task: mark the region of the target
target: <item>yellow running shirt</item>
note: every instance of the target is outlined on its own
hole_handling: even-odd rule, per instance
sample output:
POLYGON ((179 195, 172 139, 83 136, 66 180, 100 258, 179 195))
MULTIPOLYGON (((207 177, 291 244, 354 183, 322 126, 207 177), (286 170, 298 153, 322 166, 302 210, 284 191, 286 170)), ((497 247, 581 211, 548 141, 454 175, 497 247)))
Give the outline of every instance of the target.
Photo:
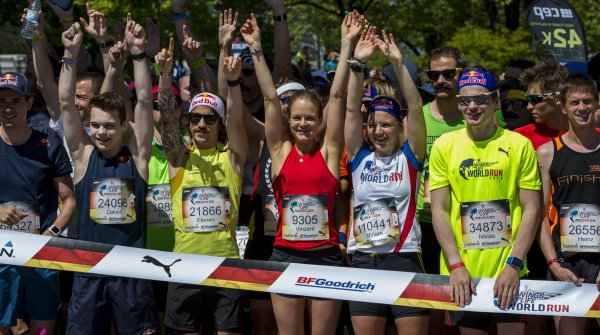
MULTIPOLYGON (((540 190, 541 186, 536 156, 530 141, 519 134, 498 127, 494 136, 487 141, 472 141, 464 128, 444 134, 436 140, 433 146, 429 162, 430 180, 430 190, 446 187, 450 187, 450 220, 459 252, 472 277, 496 278, 503 269, 509 256, 521 222, 522 210, 519 198, 519 189, 540 190)), ((449 267, 443 254, 441 258, 441 274, 449 274, 449 267)), ((520 277, 528 272, 525 261, 525 267, 520 273, 520 277)))
POLYGON ((235 258, 239 258, 235 233, 238 217, 239 202, 241 193, 241 179, 235 172, 231 164, 227 152, 221 143, 217 147, 205 150, 200 150, 191 146, 184 160, 183 166, 171 180, 170 185, 173 208, 173 220, 175 228, 175 243, 174 252, 235 258))

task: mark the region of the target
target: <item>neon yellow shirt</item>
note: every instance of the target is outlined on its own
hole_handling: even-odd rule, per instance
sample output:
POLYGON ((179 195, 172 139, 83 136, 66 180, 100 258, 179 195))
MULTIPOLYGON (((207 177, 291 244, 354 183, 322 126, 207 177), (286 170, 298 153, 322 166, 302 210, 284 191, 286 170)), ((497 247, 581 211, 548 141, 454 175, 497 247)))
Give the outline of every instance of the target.
MULTIPOLYGON (((474 141, 469 138, 466 128, 444 134, 434 143, 429 161, 430 181, 430 190, 446 187, 450 187, 450 221, 459 252, 472 277, 496 278, 503 269, 509 256, 521 222, 522 210, 519 198, 519 189, 537 190, 541 189, 536 156, 530 141, 519 134, 498 127, 494 136, 487 141, 474 141), (507 247, 466 248, 463 234, 468 233, 469 229, 464 227, 463 222, 470 222, 466 213, 461 214, 461 204, 495 201, 506 203, 506 215, 510 214, 510 218, 506 218, 505 227, 512 227, 506 237, 507 247)), ((441 258, 441 274, 449 274, 449 267, 443 254, 441 258)), ((528 272, 525 261, 525 267, 520 273, 521 277, 528 272)), ((474 231, 475 236, 482 231, 474 231)))
MULTIPOLYGON (((168 163, 164 153, 162 147, 154 137, 152 143, 152 155, 148 163, 149 175, 148 184, 150 189, 147 197, 148 219, 147 239, 146 248, 151 249, 165 251, 172 251, 174 244, 174 232, 171 218, 166 209, 159 212, 157 208, 153 208, 151 198, 153 195, 151 192, 158 189, 153 188, 154 185, 164 185, 168 189, 169 182, 168 167, 168 163), (153 224, 160 215, 161 223, 160 225, 153 224)), ((171 204, 167 203, 164 205, 168 206, 171 204)))
MULTIPOLYGON (((237 223, 242 180, 233 169, 226 150, 220 143, 217 147, 205 150, 200 150, 192 146, 184 159, 184 164, 175 177, 171 179, 171 193, 173 208, 173 220, 175 228, 175 246, 173 251, 191 254, 206 255, 234 258, 239 258, 235 232, 237 223), (186 223, 184 223, 184 206, 182 206, 185 189, 203 188, 201 187, 210 187, 224 189, 228 192, 229 205, 227 218, 223 221, 226 226, 224 230, 205 232, 186 232, 186 223)), ((216 214, 211 211, 211 215, 216 214)), ((220 210, 217 214, 221 214, 220 210)))

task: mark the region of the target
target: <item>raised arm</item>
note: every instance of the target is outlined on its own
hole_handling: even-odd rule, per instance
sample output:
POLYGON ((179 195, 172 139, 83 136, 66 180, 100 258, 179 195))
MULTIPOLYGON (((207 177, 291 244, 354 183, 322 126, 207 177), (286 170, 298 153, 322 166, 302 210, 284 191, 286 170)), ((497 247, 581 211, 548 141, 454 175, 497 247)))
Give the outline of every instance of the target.
POLYGON ((217 89, 217 80, 212 70, 206 63, 202 44, 196 39, 187 25, 183 25, 183 34, 184 40, 182 44, 185 59, 190 67, 192 75, 200 87, 197 87, 201 90, 199 91, 216 93, 217 89))
MULTIPOLYGON (((345 125, 344 133, 346 146, 349 160, 353 160, 355 156, 358 152, 364 140, 362 135, 363 133, 363 117, 361 112, 364 80, 364 71, 351 71, 349 81, 345 125)), ((375 29, 372 27, 367 31, 363 31, 357 44, 354 50, 354 58, 361 63, 365 64, 372 56, 377 47, 374 38, 375 29)))
MULTIPOLYGON (((58 89, 48 54, 45 38, 44 29, 45 22, 43 13, 41 13, 38 18, 38 24, 37 28, 38 32, 37 36, 32 41, 32 47, 33 65, 37 80, 37 84, 45 100, 48 112, 53 121, 57 121, 60 115, 60 106, 58 96, 58 89)), ((27 8, 25 9, 21 21, 24 22, 27 8)))
POLYGON ((87 34, 94 38, 94 39, 99 45, 102 55, 104 71, 107 71, 109 63, 108 51, 114 42, 109 36, 104 14, 92 8, 88 1, 86 4, 86 10, 88 17, 88 22, 82 16, 79 20, 82 27, 83 27, 87 34))
POLYGON ((379 44, 380 48, 389 61, 392 65, 395 74, 399 81, 399 86, 402 96, 406 102, 409 110, 408 115, 407 138, 409 145, 418 161, 423 161, 425 157, 426 145, 426 128, 421 97, 406 67, 402 64, 403 56, 396 44, 391 32, 388 37, 384 29, 382 32, 383 40, 379 44))
POLYGON ((122 81, 119 80, 122 78, 122 73, 121 68, 124 62, 126 61, 129 54, 127 44, 119 40, 115 45, 110 48, 108 52, 109 64, 107 68, 105 73, 105 77, 101 89, 99 93, 114 92, 116 85, 122 85, 122 81))
POLYGON ((177 108, 174 95, 171 88, 172 84, 172 75, 173 59, 174 41, 171 36, 168 50, 164 49, 156 55, 155 60, 160 72, 159 87, 159 109, 161 116, 161 135, 163 148, 170 166, 170 170, 180 167, 177 159, 184 150, 183 143, 180 134, 179 118, 177 114, 177 108))
POLYGON ((275 82, 276 82, 284 78, 290 78, 293 76, 291 62, 292 55, 288 25, 285 5, 283 0, 265 0, 266 4, 271 8, 274 19, 274 41, 275 53, 273 77, 275 82))
POLYGON ((340 58, 330 92, 330 97, 326 107, 327 111, 326 115, 327 127, 325 134, 324 145, 326 152, 328 166, 333 167, 337 161, 338 166, 337 170, 339 175, 339 162, 344 144, 344 127, 345 107, 348 87, 349 73, 349 66, 347 61, 351 56, 353 45, 359 37, 362 30, 362 21, 358 12, 354 11, 344 18, 341 27, 341 47, 340 58))
MULTIPOLYGON (((63 122, 64 131, 67 144, 73 160, 76 164, 80 162, 86 145, 91 145, 91 141, 85 132, 82 126, 82 119, 74 103, 75 99, 76 67, 78 53, 82 42, 83 36, 79 23, 74 23, 69 29, 62 33, 62 42, 64 47, 63 62, 58 86, 60 106, 63 122)), ((75 172, 77 175, 77 167, 75 172)))
POLYGON ((243 176, 244 166, 248 151, 249 142, 243 120, 243 101, 239 81, 239 77, 241 70, 241 58, 226 57, 224 63, 220 65, 225 68, 224 72, 227 79, 229 91, 227 102, 226 127, 228 138, 228 144, 233 157, 232 162, 237 174, 241 177, 243 176))
MULTIPOLYGON (((144 43, 145 33, 143 27, 131 19, 131 13, 128 13, 124 39, 133 60, 135 87, 137 98, 137 103, 134 110, 134 118, 135 122, 134 135, 129 140, 128 145, 130 149, 135 148, 137 151, 138 164, 144 164, 137 167, 142 174, 142 176, 147 178, 147 164, 151 155, 151 146, 153 134, 152 95, 152 89, 151 81, 147 65, 146 57, 141 57, 144 53, 145 47, 144 43)), ((133 149, 132 152, 137 152, 133 149)))
MULTIPOLYGON (((238 13, 233 14, 232 8, 229 8, 220 13, 219 17, 218 40, 220 48, 219 60, 219 64, 223 64, 225 60, 231 53, 231 48, 233 41, 233 35, 236 29, 238 17, 238 13)), ((228 90, 227 81, 223 72, 223 67, 219 66, 218 69, 218 92, 220 96, 226 98, 228 94, 228 90)))
POLYGON ((261 33, 254 13, 252 13, 251 18, 246 21, 241 29, 242 36, 248 44, 253 56, 254 65, 258 81, 264 98, 265 118, 265 135, 271 156, 274 158, 282 158, 281 152, 285 138, 283 119, 281 111, 281 107, 273 81, 272 77, 265 60, 261 42, 261 33))

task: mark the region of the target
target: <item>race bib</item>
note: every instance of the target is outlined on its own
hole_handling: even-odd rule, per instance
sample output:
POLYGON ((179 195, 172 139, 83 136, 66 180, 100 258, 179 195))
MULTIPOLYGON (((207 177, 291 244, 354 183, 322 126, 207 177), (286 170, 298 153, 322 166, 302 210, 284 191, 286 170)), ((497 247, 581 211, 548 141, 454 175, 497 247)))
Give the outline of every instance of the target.
POLYGON ((397 244, 399 241, 399 225, 397 212, 394 199, 389 198, 374 201, 355 207, 353 211, 354 213, 353 230, 354 238, 357 244, 358 248, 368 248, 380 246, 388 244, 397 244))
POLYGON ((203 187, 183 188, 182 203, 184 231, 189 233, 192 232, 205 232, 226 231, 229 227, 230 204, 229 191, 227 187, 214 187, 207 186, 203 187))
POLYGON ((22 219, 17 223, 13 225, 4 222, 0 222, 0 230, 9 230, 27 233, 40 234, 40 212, 36 202, 33 201, 29 202, 13 202, 7 202, 2 204, 3 207, 12 208, 16 208, 28 216, 22 219))
POLYGON ((496 201, 474 202, 469 202, 461 203, 461 218, 463 245, 463 250, 478 249, 497 248, 506 247, 511 245, 512 231, 510 213, 510 206, 508 200, 494 200, 496 201))
POLYGON ((264 236, 276 236, 277 230, 277 224, 279 216, 279 212, 277 206, 274 196, 271 194, 266 197, 263 211, 264 221, 264 236))
POLYGON ((326 194, 319 194, 317 195, 290 195, 283 198, 281 215, 283 215, 282 226, 282 239, 292 241, 314 241, 329 240, 329 232, 326 194))
POLYGON ((561 250, 564 252, 600 252, 600 206, 588 204, 567 204, 561 206, 559 214, 560 226, 560 234, 561 250))
POLYGON ((236 239, 238 247, 239 253, 240 258, 244 258, 245 251, 249 238, 249 227, 245 226, 237 226, 236 229, 236 239))
POLYGON ((90 193, 90 218, 98 224, 130 224, 136 221, 135 200, 135 196, 133 192, 133 181, 129 178, 106 178, 94 181, 92 185, 92 190, 90 193))
POLYGON ((172 226, 172 207, 170 191, 170 186, 167 182, 166 184, 149 185, 146 197, 147 211, 147 224, 151 227, 168 227, 172 226))

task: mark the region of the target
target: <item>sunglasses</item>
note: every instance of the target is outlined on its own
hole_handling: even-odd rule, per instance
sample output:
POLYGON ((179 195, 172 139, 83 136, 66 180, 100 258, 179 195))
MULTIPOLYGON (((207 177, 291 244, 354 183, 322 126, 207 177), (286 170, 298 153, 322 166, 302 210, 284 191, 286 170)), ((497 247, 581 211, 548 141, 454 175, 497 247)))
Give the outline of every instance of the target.
POLYGON ((525 95, 526 100, 533 105, 535 105, 541 102, 545 99, 549 97, 558 93, 559 92, 547 92, 549 93, 544 93, 537 95, 525 95))
POLYGON ((519 110, 527 106, 527 101, 516 99, 512 99, 510 100, 506 100, 502 101, 502 103, 505 109, 511 106, 516 110, 519 110))
POLYGON ((436 71, 430 70, 426 71, 426 73, 429 79, 436 82, 441 74, 445 79, 454 79, 460 71, 464 70, 461 68, 455 68, 453 69, 448 69, 440 71, 436 71))
POLYGON ((281 104, 286 105, 288 105, 290 100, 292 96, 290 95, 282 97, 279 98, 281 103, 281 104))
POLYGON ((212 114, 208 115, 195 113, 190 113, 189 115, 188 113, 188 118, 191 124, 197 124, 203 119, 206 125, 214 125, 218 120, 219 116, 212 114))
POLYGON ((497 91, 492 91, 494 92, 490 92, 482 94, 470 96, 465 96, 457 95, 458 101, 459 99, 459 104, 463 106, 467 106, 472 102, 474 102, 477 106, 485 104, 488 102, 490 97, 497 97, 497 91))
POLYGON ((250 77, 254 75, 255 74, 255 70, 253 69, 245 68, 247 69, 241 69, 241 73, 246 77, 250 77))

